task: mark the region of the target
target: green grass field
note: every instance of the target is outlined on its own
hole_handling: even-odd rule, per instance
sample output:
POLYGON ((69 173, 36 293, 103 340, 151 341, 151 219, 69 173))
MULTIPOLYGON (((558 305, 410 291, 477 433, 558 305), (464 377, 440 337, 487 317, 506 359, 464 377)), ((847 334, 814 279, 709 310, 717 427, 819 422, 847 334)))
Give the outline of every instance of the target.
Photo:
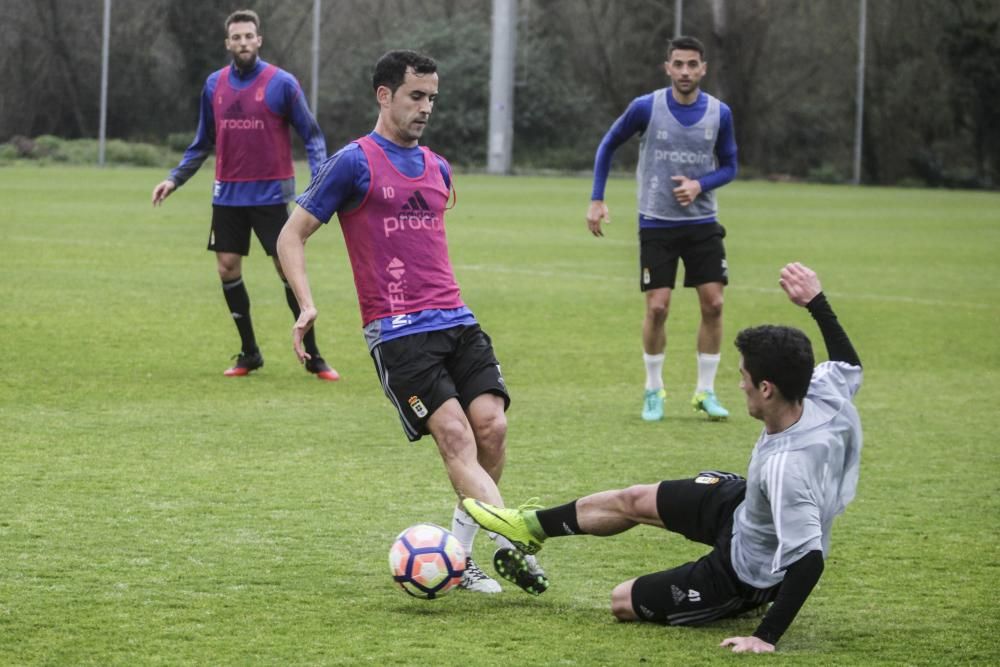
MULTIPOLYGON (((646 527, 612 539, 582 538, 550 541, 540 557, 554 584, 538 599, 511 589, 491 598, 458 592, 436 602, 415 601, 393 587, 386 552, 397 531, 420 520, 448 524, 454 500, 432 442, 408 444, 378 383, 363 341, 353 284, 339 229, 322 229, 308 245, 321 349, 344 376, 336 385, 315 381, 296 364, 290 345, 291 320, 280 284, 257 243, 244 269, 266 366, 247 379, 221 376, 238 346, 206 243, 211 175, 207 168, 156 211, 148 201, 161 170, 11 166, 0 172, 0 664, 257 664, 485 665, 704 664, 710 661, 776 660, 782 664, 962 664, 999 662, 1000 458, 996 434, 1000 387, 1000 194, 735 182, 720 193, 732 276, 726 304, 726 341, 742 327, 767 322, 801 325, 825 353, 808 313, 789 304, 776 284, 780 265, 798 259, 815 268, 866 366, 866 382, 857 400, 866 432, 859 497, 837 524, 825 575, 772 658, 735 656, 716 646, 724 636, 752 633, 758 619, 746 618, 694 630, 615 623, 608 611, 609 590, 620 581, 697 558, 704 548, 646 527)), ((696 299, 690 289, 676 295, 669 324, 667 420, 651 425, 638 419, 643 380, 632 180, 614 180, 608 192, 614 222, 600 241, 586 233, 587 179, 457 176, 458 206, 448 217, 452 257, 465 299, 491 334, 512 394, 508 463, 502 488, 509 504, 537 495, 551 505, 597 490, 691 475, 706 467, 743 471, 760 425, 744 414, 734 349, 726 342, 717 388, 733 419, 707 424, 687 408, 695 377, 696 299)), ((480 535, 475 556, 488 564, 491 545, 480 535)))

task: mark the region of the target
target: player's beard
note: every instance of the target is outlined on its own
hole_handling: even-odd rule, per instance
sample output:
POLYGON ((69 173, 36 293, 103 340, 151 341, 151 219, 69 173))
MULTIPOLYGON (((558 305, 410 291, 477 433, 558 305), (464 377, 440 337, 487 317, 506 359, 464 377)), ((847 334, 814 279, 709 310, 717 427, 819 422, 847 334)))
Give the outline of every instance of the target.
POLYGON ((398 135, 401 140, 407 143, 418 143, 422 136, 423 132, 426 128, 429 116, 423 124, 414 122, 419 118, 415 118, 401 122, 397 125, 398 129, 398 135))
POLYGON ((679 91, 684 94, 690 94, 699 85, 694 82, 689 80, 690 81, 679 82, 674 84, 679 91))
POLYGON ((249 53, 245 54, 237 53, 233 55, 233 61, 236 68, 243 72, 251 71, 255 66, 259 56, 255 53, 249 53))

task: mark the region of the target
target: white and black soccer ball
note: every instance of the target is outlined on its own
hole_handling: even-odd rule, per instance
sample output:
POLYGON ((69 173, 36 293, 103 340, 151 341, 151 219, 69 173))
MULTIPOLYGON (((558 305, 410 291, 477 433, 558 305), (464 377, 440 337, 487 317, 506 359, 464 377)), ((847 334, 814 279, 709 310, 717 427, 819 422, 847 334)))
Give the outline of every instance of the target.
POLYGON ((447 593, 460 583, 466 566, 466 553, 460 542, 451 532, 434 524, 424 523, 408 527, 397 536, 389 551, 390 570, 396 584, 405 592, 415 597, 425 599, 435 599, 447 593))

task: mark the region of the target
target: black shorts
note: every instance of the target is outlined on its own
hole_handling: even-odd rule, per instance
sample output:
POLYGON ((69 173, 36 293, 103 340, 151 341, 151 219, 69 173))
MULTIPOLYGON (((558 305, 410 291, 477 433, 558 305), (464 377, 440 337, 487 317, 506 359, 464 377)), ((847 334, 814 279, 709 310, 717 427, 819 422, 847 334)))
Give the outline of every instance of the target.
POLYGON ((267 255, 273 257, 276 253, 276 242, 281 230, 288 218, 288 210, 285 204, 255 206, 223 206, 213 205, 212 224, 207 249, 213 251, 231 253, 247 256, 250 250, 250 233, 252 228, 267 255))
POLYGON ((632 590, 632 604, 635 612, 641 620, 672 625, 698 625, 744 613, 773 600, 777 593, 777 586, 767 589, 757 589, 740 581, 733 570, 730 553, 733 513, 744 498, 746 486, 745 480, 702 475, 694 479, 661 482, 657 494, 658 513, 667 530, 678 533, 691 540, 712 546, 712 551, 700 559, 669 570, 642 576, 635 580, 632 590))
POLYGON ((728 284, 728 269, 724 243, 725 229, 720 223, 705 223, 665 229, 640 229, 640 290, 645 291, 660 288, 674 288, 679 259, 683 260, 685 269, 684 286, 691 287, 713 282, 728 284))
POLYGON ((477 396, 486 393, 493 393, 503 397, 505 410, 511 402, 489 337, 477 324, 409 335, 378 344, 370 351, 386 395, 396 407, 406 436, 412 443, 428 433, 427 420, 448 399, 457 398, 465 410, 477 396))

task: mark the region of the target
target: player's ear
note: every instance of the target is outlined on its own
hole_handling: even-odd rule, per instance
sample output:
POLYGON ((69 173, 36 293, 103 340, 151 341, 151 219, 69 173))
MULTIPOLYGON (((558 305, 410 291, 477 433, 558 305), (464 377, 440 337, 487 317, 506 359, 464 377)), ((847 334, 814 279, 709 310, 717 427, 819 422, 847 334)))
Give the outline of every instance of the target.
POLYGON ((376 96, 378 103, 382 106, 388 106, 391 101, 392 97, 392 91, 386 86, 379 86, 376 90, 376 96))

